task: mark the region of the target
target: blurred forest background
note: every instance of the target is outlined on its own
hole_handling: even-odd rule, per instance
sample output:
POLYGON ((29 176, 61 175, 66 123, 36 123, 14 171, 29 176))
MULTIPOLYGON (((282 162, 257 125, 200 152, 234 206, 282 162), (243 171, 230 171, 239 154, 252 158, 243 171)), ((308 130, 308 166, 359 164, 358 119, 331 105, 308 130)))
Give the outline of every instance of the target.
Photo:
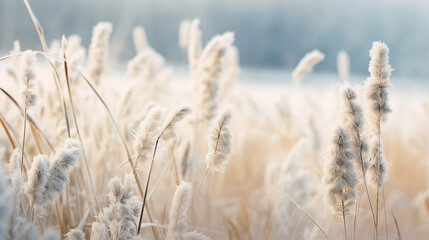
MULTIPOLYGON (((385 41, 390 49, 391 64, 395 69, 395 76, 424 79, 429 77, 429 69, 426 65, 429 61, 429 1, 403 0, 383 0, 379 1, 367 0, 354 1, 342 0, 282 0, 204 0, 68 0, 29 0, 43 27, 48 41, 61 38, 62 34, 70 35, 74 33, 82 35, 83 44, 88 47, 93 25, 100 21, 110 21, 115 25, 112 39, 113 55, 124 62, 134 56, 132 44, 131 31, 134 26, 141 25, 145 28, 150 45, 164 56, 169 64, 185 63, 183 54, 177 44, 179 22, 184 19, 200 18, 204 44, 214 35, 226 31, 234 31, 236 35, 236 44, 240 53, 240 62, 243 67, 292 70, 304 54, 316 48, 326 54, 326 59, 317 66, 317 71, 329 72, 336 71, 336 58, 339 50, 345 50, 349 53, 351 61, 351 72, 355 74, 366 74, 369 57, 367 51, 375 40, 385 41)), ((22 1, 16 0, 0 0, 0 53, 4 56, 12 47, 12 42, 17 39, 21 42, 22 49, 41 49, 40 44, 34 27, 22 1)))

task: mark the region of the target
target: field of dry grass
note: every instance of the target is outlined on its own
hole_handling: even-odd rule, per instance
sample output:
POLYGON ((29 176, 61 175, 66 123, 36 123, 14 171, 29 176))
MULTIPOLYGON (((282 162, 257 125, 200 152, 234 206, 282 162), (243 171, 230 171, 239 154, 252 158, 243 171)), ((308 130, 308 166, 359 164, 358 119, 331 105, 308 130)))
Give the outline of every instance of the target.
POLYGON ((188 56, 189 72, 179 77, 147 42, 143 28, 137 26, 133 33, 136 55, 127 65, 127 72, 113 72, 109 55, 109 37, 112 31, 111 23, 101 23, 94 27, 90 47, 82 46, 78 35, 65 36, 48 47, 40 24, 27 5, 40 36, 44 51, 24 51, 16 41, 10 54, 0 58, 0 127, 0 239, 300 239, 426 239, 429 234, 429 188, 428 184, 429 100, 426 90, 403 90, 395 87, 395 76, 389 64, 389 50, 384 43, 375 42, 371 48, 368 78, 353 86, 349 84, 348 55, 343 51, 338 58, 338 84, 301 84, 314 65, 325 58, 318 50, 306 54, 292 74, 293 82, 286 84, 250 84, 241 81, 237 49, 233 46, 234 34, 230 32, 215 36, 206 44, 202 44, 198 20, 184 21, 180 26, 179 45, 188 56))

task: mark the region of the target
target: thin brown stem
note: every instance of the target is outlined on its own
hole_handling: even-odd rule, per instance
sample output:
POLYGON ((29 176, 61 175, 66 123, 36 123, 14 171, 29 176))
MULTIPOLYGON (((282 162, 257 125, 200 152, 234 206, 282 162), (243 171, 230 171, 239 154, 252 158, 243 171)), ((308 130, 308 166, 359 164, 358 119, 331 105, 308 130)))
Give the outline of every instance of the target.
MULTIPOLYGON (((55 151, 53 144, 50 141, 48 137, 44 133, 38 126, 29 114, 26 114, 28 115, 24 118, 28 120, 30 124, 32 124, 43 137, 51 150, 54 151, 55 151)), ((19 109, 23 117, 25 115, 24 110, 19 104, 7 91, 0 87, 0 91, 1 91, 7 96, 9 100, 13 102, 15 106, 19 109)))
POLYGON ((387 239, 389 239, 388 227, 387 216, 386 209, 385 198, 384 187, 382 188, 383 202, 384 214, 385 220, 386 236, 387 239))
POLYGON ((328 236, 322 228, 310 214, 302 207, 291 197, 288 194, 284 193, 283 193, 295 206, 305 213, 308 218, 314 223, 323 234, 326 238, 327 240, 328 238, 328 236))
POLYGON ((355 213, 354 217, 353 226, 353 232, 352 239, 355 240, 356 231, 357 221, 359 211, 360 207, 361 199, 363 193, 361 191, 358 198, 358 201, 356 203, 355 213))
POLYGON ((379 113, 378 118, 378 124, 377 128, 378 132, 377 131, 378 143, 377 154, 378 156, 375 162, 376 166, 376 179, 377 183, 376 192, 376 222, 375 227, 376 233, 376 237, 378 240, 378 222, 379 198, 380 193, 379 192, 380 188, 379 184, 380 174, 380 167, 381 147, 381 123, 381 118, 379 113))
POLYGON ((345 213, 344 202, 342 199, 342 210, 343 222, 344 230, 345 240, 347 240, 347 235, 346 222, 345 213))
MULTIPOLYGON (((366 171, 364 169, 363 164, 361 164, 363 176, 364 182, 364 186, 366 191, 366 195, 367 195, 370 208, 372 215, 374 226, 376 232, 376 236, 378 236, 377 222, 376 219, 373 208, 369 192, 366 180, 366 171)), ((360 151, 361 159, 362 157, 362 152, 360 151)))
POLYGON ((154 160, 156 153, 156 152, 160 138, 160 136, 158 136, 156 141, 155 144, 152 156, 151 163, 147 179, 145 189, 143 200, 142 209, 140 215, 139 223, 138 226, 137 235, 140 234, 141 225, 144 211, 146 203, 147 195, 152 172, 154 160))
POLYGON ((378 223, 379 218, 378 218, 379 198, 379 188, 377 183, 376 200, 376 221, 375 230, 377 240, 378 238, 378 225, 379 221, 378 223))
MULTIPOLYGON (((14 139, 14 140, 21 151, 22 151, 22 146, 19 141, 18 138, 18 136, 10 124, 6 119, 2 113, 0 113, 0 116, 1 122, 5 124, 6 129, 9 129, 8 132, 10 131, 11 135, 14 139)), ((29 164, 28 159, 24 152, 24 158, 28 167, 29 164)), ((26 169, 24 166, 24 171, 26 174, 26 169)))
MULTIPOLYGON (((366 177, 366 171, 364 167, 364 165, 362 153, 362 149, 361 136, 358 129, 357 130, 357 136, 359 140, 360 144, 359 149, 359 160, 360 162, 363 179, 364 184, 371 212, 373 218, 374 226, 375 226, 376 226, 376 222, 375 216, 371 200, 367 184, 366 177)), ((375 227, 375 228, 377 232, 377 228, 375 227)))
POLYGON ((42 150, 39 137, 37 134, 33 125, 29 124, 30 129, 34 138, 34 140, 36 145, 37 151, 38 149, 39 154, 42 154, 42 150))
MULTIPOLYGON (((68 133, 69 133, 70 136, 70 129, 65 101, 64 96, 63 96, 61 87, 59 75, 54 65, 45 54, 44 56, 51 68, 53 74, 56 90, 58 97, 62 103, 62 108, 64 115, 68 133)), ((37 18, 32 10, 31 6, 28 2, 28 0, 24 0, 24 2, 37 31, 44 53, 47 53, 48 51, 47 43, 46 42, 43 29, 37 18)))
POLYGON ((399 238, 399 240, 402 240, 401 234, 399 226, 397 219, 394 214, 395 213, 391 212, 392 214, 392 216, 394 220, 397 231, 399 238))
POLYGON ((86 157, 84 145, 82 140, 76 115, 73 102, 71 91, 70 81, 68 73, 68 68, 67 64, 65 50, 64 52, 64 65, 66 80, 68 93, 69 95, 70 105, 72 110, 73 118, 76 130, 80 143, 81 143, 82 153, 86 169, 90 183, 93 196, 96 204, 99 211, 102 209, 99 200, 97 196, 95 187, 89 166, 88 161, 86 157))
POLYGON ((14 150, 16 147, 9 131, 5 123, 4 122, 3 118, 0 118, 0 122, 6 134, 11 145, 14 150))

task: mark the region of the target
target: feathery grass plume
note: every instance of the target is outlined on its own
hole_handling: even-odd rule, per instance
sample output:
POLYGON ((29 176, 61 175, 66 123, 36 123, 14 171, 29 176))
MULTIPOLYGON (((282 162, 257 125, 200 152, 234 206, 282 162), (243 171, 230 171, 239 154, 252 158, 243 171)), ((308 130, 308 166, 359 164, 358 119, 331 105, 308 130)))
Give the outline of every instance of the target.
POLYGON ((179 45, 182 49, 186 49, 188 46, 190 35, 190 28, 191 22, 188 20, 184 20, 182 21, 181 21, 179 29, 179 45))
POLYGON ((303 77, 312 71, 313 67, 320 62, 324 60, 325 56, 325 55, 318 50, 313 50, 305 55, 300 61, 293 71, 292 73, 293 81, 293 85, 298 85, 303 77))
POLYGON ((354 162, 357 170, 355 170, 361 174, 364 183, 365 189, 367 195, 370 208, 374 223, 374 226, 376 226, 376 222, 375 215, 372 202, 371 203, 370 195, 366 178, 368 168, 371 166, 371 163, 366 159, 368 151, 368 145, 364 136, 363 129, 364 123, 363 112, 361 108, 356 101, 357 96, 352 86, 347 82, 346 82, 340 86, 340 99, 341 111, 343 125, 346 131, 351 135, 352 151, 356 158, 354 162))
POLYGON ((85 240, 85 233, 82 231, 78 229, 74 229, 70 230, 66 235, 66 238, 64 239, 69 240, 85 240))
POLYGON ((197 84, 199 89, 197 99, 197 110, 195 114, 196 121, 210 121, 214 117, 218 104, 216 100, 218 95, 218 85, 215 81, 206 79, 197 84))
POLYGON ((49 160, 48 156, 44 155, 37 155, 33 160, 30 170, 28 174, 28 180, 24 190, 26 194, 29 198, 31 203, 37 205, 41 205, 44 203, 46 191, 46 187, 50 172, 49 171, 49 160))
POLYGON ((134 211, 131 205, 127 204, 134 195, 134 190, 136 186, 133 176, 129 174, 124 179, 124 184, 121 183, 120 179, 116 177, 112 179, 109 183, 109 198, 112 206, 113 204, 115 211, 114 210, 115 218, 111 220, 110 224, 109 229, 111 236, 115 239, 132 239, 136 234, 136 227, 135 222, 137 217, 138 212, 134 211))
POLYGON ((66 184, 69 182, 68 169, 76 164, 81 155, 82 151, 81 145, 79 141, 75 139, 70 138, 65 141, 63 148, 58 149, 55 154, 51 157, 49 165, 49 175, 46 186, 45 193, 45 200, 52 200, 55 194, 62 192, 66 184))
POLYGON ((372 164, 369 169, 368 172, 368 179, 371 184, 374 188, 381 188, 384 184, 387 174, 388 168, 388 164, 385 157, 383 147, 383 142, 379 141, 377 137, 373 137, 371 141, 371 146, 370 157, 374 163, 379 163, 378 169, 376 164, 372 164))
POLYGON ((121 179, 118 177, 114 177, 110 180, 108 184, 109 192, 108 196, 111 204, 120 203, 125 204, 130 198, 134 196, 134 191, 136 187, 136 184, 134 180, 132 175, 129 174, 125 176, 123 185, 121 179))
POLYGON ((133 39, 135 47, 137 53, 141 53, 149 49, 149 46, 145 31, 143 27, 139 26, 138 26, 133 29, 133 39))
POLYGON ((15 148, 10 157, 8 168, 9 168, 9 174, 12 175, 16 170, 17 169, 21 168, 20 167, 21 151, 17 148, 15 148))
POLYGON ((12 205, 11 203, 12 199, 10 190, 6 181, 6 179, 3 172, 3 169, 0 169, 0 238, 3 238, 5 235, 7 230, 5 224, 9 218, 12 209, 12 205))
POLYGON ((155 137, 160 126, 162 122, 163 112, 162 108, 156 106, 151 108, 148 114, 144 120, 140 123, 137 130, 133 133, 134 137, 134 149, 136 153, 136 160, 135 166, 139 160, 144 163, 150 158, 150 151, 152 150, 155 143, 155 137))
POLYGON ((166 118, 160 128, 158 132, 153 150, 151 162, 145 188, 144 196, 141 210, 137 233, 140 234, 141 225, 145 206, 148 192, 148 188, 150 181, 153 165, 154 160, 159 140, 161 139, 168 142, 176 138, 175 128, 177 123, 181 120, 188 114, 192 111, 188 106, 179 106, 172 110, 166 118))
POLYGON ((347 238, 346 215, 350 214, 357 199, 357 187, 359 183, 353 164, 353 161, 355 157, 351 151, 350 138, 343 128, 339 127, 336 130, 333 138, 331 154, 328 161, 325 166, 324 182, 327 184, 327 191, 325 197, 332 210, 333 214, 338 215, 342 215, 344 228, 345 240, 347 238))
POLYGON ((106 65, 106 61, 108 53, 109 40, 112 30, 112 24, 108 22, 101 22, 94 26, 88 55, 89 75, 89 79, 93 81, 95 84, 99 84, 100 78, 103 72, 106 65))
POLYGON ((349 57, 346 51, 340 51, 337 56, 337 65, 338 75, 341 77, 339 78, 345 82, 349 80, 350 74, 350 62, 349 57))
POLYGON ((37 96, 33 91, 35 76, 36 78, 34 71, 34 63, 36 59, 36 53, 30 50, 26 50, 28 51, 25 51, 21 59, 21 75, 20 77, 23 82, 23 87, 22 94, 24 102, 24 108, 27 109, 35 105, 36 103, 37 96))
POLYGON ((15 210, 17 210, 16 208, 20 205, 21 197, 24 186, 24 177, 20 169, 21 150, 17 149, 16 147, 10 157, 9 164, 9 173, 12 185, 13 194, 14 200, 14 204, 15 210))
POLYGON ((371 149, 371 164, 373 165, 370 170, 368 175, 371 185, 375 187, 377 192, 376 196, 375 213, 376 225, 375 223, 376 235, 378 237, 378 215, 380 191, 382 187, 387 174, 387 163, 383 153, 381 135, 381 123, 387 119, 387 114, 391 112, 391 109, 388 102, 388 92, 387 90, 390 86, 390 77, 393 69, 389 63, 389 49, 384 42, 374 42, 369 53, 371 58, 369 66, 370 77, 365 80, 365 91, 368 108, 367 112, 368 130, 376 140, 374 140, 371 149))
POLYGON ((185 239, 185 235, 187 227, 187 223, 188 213, 191 203, 192 197, 191 198, 192 191, 192 187, 190 183, 186 182, 182 182, 177 188, 173 197, 172 203, 169 215, 169 221, 167 234, 166 239, 169 240, 176 240, 185 239))
POLYGON ((368 151, 368 145, 364 137, 363 128, 364 124, 363 111, 361 107, 357 102, 357 95, 355 91, 349 83, 345 83, 340 86, 339 90, 340 100, 340 110, 342 121, 342 125, 347 133, 351 136, 352 151, 356 158, 356 161, 353 162, 357 164, 358 169, 364 173, 368 168, 371 164, 364 157, 368 151))
POLYGON ((167 142, 176 138, 176 126, 178 123, 180 121, 187 115, 191 112, 191 108, 187 106, 179 106, 172 110, 165 119, 162 124, 158 133, 158 139, 161 139, 167 142))
POLYGON ((222 72, 222 67, 223 60, 228 48, 230 47, 234 41, 234 32, 226 32, 223 34, 214 36, 210 41, 205 47, 202 53, 198 62, 197 69, 198 79, 206 80, 220 81, 220 76, 222 72))
POLYGON ((195 88, 197 90, 196 103, 196 121, 208 121, 213 118, 217 103, 216 99, 218 90, 218 86, 223 70, 222 62, 224 58, 227 49, 230 47, 234 40, 234 34, 231 32, 227 32, 222 35, 217 35, 211 39, 211 41, 207 44, 202 53, 197 66, 195 88))
POLYGON ((207 170, 219 172, 223 172, 226 164, 229 158, 232 151, 232 136, 231 131, 229 126, 231 121, 231 111, 227 109, 222 112, 218 115, 216 122, 212 125, 210 129, 209 150, 206 156, 205 161, 207 165, 207 170))
POLYGON ((194 72, 200 56, 202 47, 201 38, 202 38, 200 29, 199 28, 200 20, 198 19, 193 19, 190 25, 190 30, 188 44, 188 59, 191 72, 191 73, 194 72))
POLYGON ((387 114, 391 112, 391 109, 388 102, 388 92, 387 90, 390 86, 390 78, 393 68, 389 64, 389 49, 383 42, 374 42, 370 52, 371 59, 369 65, 370 77, 365 80, 365 91, 368 104, 368 120, 371 132, 376 136, 380 134, 380 126, 381 122, 385 121, 387 117, 387 114))
POLYGON ((347 214, 351 212, 357 197, 357 186, 359 182, 352 162, 355 157, 351 151, 350 136, 340 127, 336 129, 333 139, 331 154, 325 168, 325 173, 324 180, 328 187, 327 190, 326 198, 333 211, 333 213, 338 215, 347 214))
MULTIPOLYGON (((110 206, 102 210, 96 218, 96 221, 92 224, 91 239, 133 239, 136 234, 136 222, 139 212, 140 211, 135 209, 135 197, 134 192, 136 185, 132 174, 128 174, 124 179, 124 183, 121 182, 120 178, 115 177, 110 180, 108 184, 109 192, 108 194, 110 202, 110 206)), ((142 202, 138 202, 139 206, 142 202)))
POLYGON ((32 51, 28 50, 23 54, 21 61, 21 74, 20 78, 21 78, 23 82, 23 86, 22 95, 24 102, 24 122, 22 142, 21 163, 21 172, 23 169, 23 161, 25 150, 26 127, 27 125, 27 113, 28 109, 36 104, 37 95, 33 91, 35 75, 34 70, 34 62, 36 59, 36 53, 32 51))
POLYGON ((127 67, 127 75, 133 78, 141 77, 143 74, 143 78, 155 78, 156 74, 160 71, 165 62, 164 58, 159 54, 152 49, 149 48, 144 51, 136 55, 133 59, 128 62, 127 67))
POLYGON ((118 216, 112 221, 109 229, 111 234, 112 239, 125 240, 131 239, 135 238, 136 234, 135 221, 135 216, 132 214, 134 213, 130 207, 126 205, 122 204, 121 204, 116 207, 114 214, 118 216))

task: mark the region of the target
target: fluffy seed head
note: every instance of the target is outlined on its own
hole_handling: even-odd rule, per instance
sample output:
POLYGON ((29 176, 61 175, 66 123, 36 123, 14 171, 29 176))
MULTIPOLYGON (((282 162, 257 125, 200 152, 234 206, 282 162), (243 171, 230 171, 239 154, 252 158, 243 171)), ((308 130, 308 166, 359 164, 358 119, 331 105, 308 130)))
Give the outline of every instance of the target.
POLYGON ((298 85, 303 77, 312 71, 313 67, 318 63, 324 60, 325 56, 324 54, 317 50, 313 50, 313 51, 308 53, 303 57, 295 68, 292 73, 293 81, 293 85, 298 85))
POLYGON ((192 189, 191 184, 186 182, 182 182, 177 188, 175 194, 174 194, 172 203, 169 215, 169 222, 168 226, 167 239, 172 240, 180 239, 184 239, 184 236, 186 232, 187 225, 188 211, 191 204, 191 199, 192 189))
POLYGON ((188 46, 188 59, 190 67, 191 70, 195 68, 201 53, 202 46, 201 39, 201 32, 199 28, 200 21, 199 19, 195 19, 191 21, 188 46))
POLYGON ((363 128, 364 121, 363 112, 362 108, 358 105, 357 100, 357 95, 351 84, 345 83, 340 86, 339 90, 340 100, 340 112, 342 121, 342 125, 344 129, 351 137, 351 150, 356 157, 355 161, 356 165, 359 170, 358 172, 362 172, 362 166, 365 172, 370 165, 370 164, 365 157, 368 150, 368 146, 364 137, 363 128))
POLYGON ((118 203, 122 203, 123 204, 128 200, 134 195, 134 190, 136 186, 135 182, 132 176, 133 175, 126 175, 126 176, 124 180, 124 184, 122 184, 122 182, 120 178, 115 176, 110 180, 108 184, 109 192, 109 199, 112 204, 118 203))
POLYGON ((230 48, 234 40, 234 32, 226 32, 225 34, 219 35, 214 36, 206 46, 204 49, 198 62, 197 70, 197 74, 198 79, 203 80, 219 81, 223 68, 223 59, 228 48, 230 48))
POLYGON ((36 59, 36 53, 30 50, 27 50, 23 55, 21 61, 21 80, 23 81, 22 92, 22 96, 24 103, 24 107, 27 109, 35 105, 36 104, 37 96, 34 92, 34 90, 33 92, 35 75, 34 70, 34 63, 36 59))
POLYGON ((131 60, 129 62, 127 66, 127 73, 129 77, 135 78, 143 76, 143 78, 153 78, 160 71, 163 66, 165 61, 163 57, 152 49, 149 48, 139 53, 131 60))
POLYGON ((101 76, 104 70, 108 53, 109 38, 112 31, 112 24, 108 22, 100 22, 93 28, 93 32, 90 45, 88 59, 89 63, 89 76, 90 80, 94 81, 95 84, 98 84, 101 76))
POLYGON ((27 195, 30 199, 33 204, 40 205, 44 203, 46 192, 46 187, 50 172, 49 171, 49 157, 45 155, 37 155, 33 160, 28 176, 28 180, 24 190, 27 195))
POLYGON ((187 45, 188 46, 190 35, 190 28, 191 22, 188 20, 184 20, 180 23, 179 32, 179 45, 182 49, 186 49, 187 45))
POLYGON ((137 157, 136 161, 146 162, 150 156, 150 151, 152 150, 154 143, 154 139, 157 133, 162 122, 163 115, 164 111, 159 107, 152 107, 149 112, 145 119, 139 124, 138 129, 134 133, 134 149, 136 153, 137 157))
POLYGON ((383 145, 376 136, 371 141, 371 146, 370 157, 372 165, 369 169, 368 174, 368 179, 370 184, 375 188, 379 188, 383 187, 385 180, 387 176, 388 168, 388 164, 385 157, 383 149, 383 145), (379 166, 377 168, 377 162, 379 166))
POLYGON ((79 141, 75 139, 67 139, 64 144, 63 148, 58 149, 55 154, 51 157, 49 165, 49 175, 46 187, 46 200, 51 200, 56 193, 61 193, 68 182, 69 182, 68 169, 75 165, 79 158, 82 152, 82 149, 79 141))
POLYGON ((142 26, 138 26, 133 29, 133 39, 135 47, 137 53, 141 53, 148 49, 149 47, 145 31, 142 26))
POLYGON ((213 126, 210 129, 209 149, 206 156, 206 160, 207 168, 212 171, 223 172, 226 164, 232 152, 232 136, 231 131, 229 127, 231 119, 231 114, 229 110, 225 110, 221 112, 213 126))
POLYGON ((197 100, 197 103, 196 103, 198 110, 196 113, 197 115, 195 116, 197 121, 210 121, 214 116, 218 105, 217 101, 218 91, 218 85, 215 81, 209 80, 205 80, 199 83, 199 88, 197 100))
POLYGON ((381 82, 389 81, 392 70, 393 70, 389 63, 389 49, 385 43, 378 41, 375 42, 373 42, 372 47, 369 53, 371 58, 369 65, 369 70, 371 78, 373 78, 378 81, 381 82))
POLYGON ((158 138, 160 138, 164 140, 164 141, 168 141, 173 139, 176 138, 175 128, 179 121, 181 120, 187 115, 191 112, 191 108, 186 106, 179 106, 172 110, 166 118, 160 128, 160 130, 158 134, 158 138))
POLYGON ((379 135, 380 123, 387 119, 387 114, 391 112, 391 109, 389 105, 388 92, 387 90, 390 86, 390 76, 393 69, 389 64, 389 50, 385 44, 380 42, 374 42, 370 54, 371 58, 369 66, 370 77, 365 82, 365 95, 367 103, 368 114, 367 115, 369 131, 375 136, 379 135))
POLYGON ((340 127, 336 131, 333 138, 331 154, 325 168, 325 173, 324 180, 327 185, 327 193, 325 197, 332 209, 334 214, 341 215, 343 210, 342 206, 344 203, 344 210, 346 214, 349 214, 354 206, 357 196, 357 186, 359 182, 352 162, 355 156, 353 154, 350 150, 350 142, 348 134, 340 127))

